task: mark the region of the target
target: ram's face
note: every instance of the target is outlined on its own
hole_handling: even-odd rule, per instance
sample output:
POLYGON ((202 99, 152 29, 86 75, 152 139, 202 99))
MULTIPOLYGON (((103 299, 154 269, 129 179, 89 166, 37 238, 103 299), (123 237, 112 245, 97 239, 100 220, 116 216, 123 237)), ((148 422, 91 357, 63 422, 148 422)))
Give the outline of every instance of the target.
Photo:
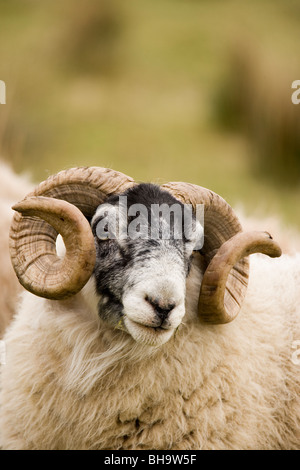
MULTIPOLYGON (((237 217, 226 201, 214 192, 196 185, 180 182, 166 183, 160 187, 149 184, 137 184, 124 174, 102 167, 85 167, 62 171, 43 182, 22 201, 13 207, 15 211, 10 231, 10 251, 12 263, 18 278, 23 287, 33 294, 47 299, 59 301, 69 298, 80 292, 92 276, 96 281, 99 305, 99 315, 111 324, 126 330, 138 341, 159 346, 170 338, 180 323, 184 314, 185 284, 193 250, 201 250, 205 261, 200 282, 197 309, 199 317, 204 323, 221 324, 230 322, 237 316, 246 293, 249 274, 248 254, 260 252, 272 257, 281 256, 281 249, 268 232, 243 232, 237 217), (65 253, 59 254, 56 249, 57 234, 61 235, 65 245, 65 253), (198 222, 198 206, 205 216, 205 245, 203 246, 203 223, 198 222), (197 221, 192 213, 192 208, 196 211, 197 221), (187 220, 183 215, 187 206, 187 220)), ((96 299, 91 295, 92 306, 96 299)))
POLYGON ((169 340, 180 324, 185 314, 185 286, 193 250, 199 247, 203 232, 201 226, 192 214, 190 219, 178 216, 183 213, 184 206, 170 195, 151 185, 141 185, 130 191, 122 199, 114 197, 99 207, 92 221, 92 226, 97 248, 97 258, 95 272, 96 285, 99 298, 98 310, 101 318, 113 325, 125 330, 137 341, 146 344, 159 346, 169 340), (164 209, 157 212, 157 205, 164 209))

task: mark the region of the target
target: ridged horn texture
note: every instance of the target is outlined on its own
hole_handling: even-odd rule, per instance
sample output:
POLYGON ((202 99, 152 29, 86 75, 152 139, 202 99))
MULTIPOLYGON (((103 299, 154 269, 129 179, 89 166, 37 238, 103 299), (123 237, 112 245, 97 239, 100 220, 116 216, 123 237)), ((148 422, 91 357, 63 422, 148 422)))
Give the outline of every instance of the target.
POLYGON ((279 246, 267 232, 243 232, 237 234, 222 245, 211 261, 205 272, 201 286, 199 300, 199 315, 205 322, 216 324, 231 322, 238 314, 244 297, 243 282, 243 278, 240 277, 232 278, 237 270, 237 264, 245 257, 255 253, 262 253, 271 257, 277 257, 281 255, 281 250, 279 246))
POLYGON ((204 204, 204 245, 201 251, 204 256, 207 267, 201 284, 198 308, 200 318, 203 322, 213 324, 221 324, 230 322, 238 315, 247 290, 249 274, 249 262, 248 255, 259 252, 275 257, 281 256, 281 249, 267 232, 243 232, 239 221, 233 210, 226 201, 214 192, 196 185, 184 183, 167 183, 161 186, 167 190, 175 197, 187 204, 192 204, 195 211, 197 204, 204 204))
POLYGON ((26 289, 36 295, 55 300, 68 298, 81 290, 93 272, 95 261, 95 248, 94 239, 88 221, 94 214, 97 208, 110 195, 123 192, 135 184, 133 179, 121 173, 106 168, 94 167, 87 168, 75 168, 63 171, 50 177, 40 185, 21 202, 12 207, 17 211, 13 219, 10 232, 10 251, 13 266, 20 282, 26 289), (66 254, 64 258, 57 257, 56 248, 56 239, 59 232, 62 236, 66 247, 66 254))

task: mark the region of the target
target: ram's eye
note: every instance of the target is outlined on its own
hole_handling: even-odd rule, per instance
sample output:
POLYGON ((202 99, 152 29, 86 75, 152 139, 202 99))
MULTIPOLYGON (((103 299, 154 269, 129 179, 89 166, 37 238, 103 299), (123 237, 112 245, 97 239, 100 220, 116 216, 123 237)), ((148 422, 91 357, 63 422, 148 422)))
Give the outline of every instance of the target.
POLYGON ((104 232, 100 234, 97 234, 98 239, 101 241, 105 241, 111 238, 110 235, 110 233, 108 232, 104 232))

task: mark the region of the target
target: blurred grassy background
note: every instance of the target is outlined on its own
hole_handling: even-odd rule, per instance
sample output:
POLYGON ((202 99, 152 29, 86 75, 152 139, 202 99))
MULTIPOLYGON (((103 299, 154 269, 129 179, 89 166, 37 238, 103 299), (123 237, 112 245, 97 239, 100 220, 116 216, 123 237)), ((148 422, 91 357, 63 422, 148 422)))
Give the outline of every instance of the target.
POLYGON ((37 182, 51 174, 69 166, 86 165, 107 166, 128 174, 137 180, 160 182, 175 180, 189 181, 209 188, 221 194, 232 205, 243 204, 247 213, 279 213, 286 222, 300 228, 300 106, 291 104, 292 82, 300 77, 300 4, 299 0, 147 0, 96 0, 56 2, 52 0, 0 0, 0 79, 5 81, 7 89, 6 105, 0 106, 0 156, 11 163, 17 171, 29 170, 37 182))

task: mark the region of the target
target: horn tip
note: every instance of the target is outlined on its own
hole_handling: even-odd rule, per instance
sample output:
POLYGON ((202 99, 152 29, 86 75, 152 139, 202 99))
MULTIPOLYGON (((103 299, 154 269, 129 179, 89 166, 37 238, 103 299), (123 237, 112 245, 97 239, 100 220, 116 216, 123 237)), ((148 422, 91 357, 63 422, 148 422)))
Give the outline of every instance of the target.
POLYGON ((270 239, 274 240, 273 239, 273 238, 271 234, 269 232, 265 231, 265 233, 269 238, 270 239))
POLYGON ((264 232, 270 241, 270 245, 272 249, 273 250, 269 253, 266 253, 270 256, 274 258, 276 257, 280 257, 282 254, 282 250, 279 244, 275 241, 273 237, 269 232, 266 231, 264 232))
POLYGON ((10 208, 13 210, 19 212, 21 212, 23 206, 22 202, 23 204, 23 201, 16 203, 10 208))

